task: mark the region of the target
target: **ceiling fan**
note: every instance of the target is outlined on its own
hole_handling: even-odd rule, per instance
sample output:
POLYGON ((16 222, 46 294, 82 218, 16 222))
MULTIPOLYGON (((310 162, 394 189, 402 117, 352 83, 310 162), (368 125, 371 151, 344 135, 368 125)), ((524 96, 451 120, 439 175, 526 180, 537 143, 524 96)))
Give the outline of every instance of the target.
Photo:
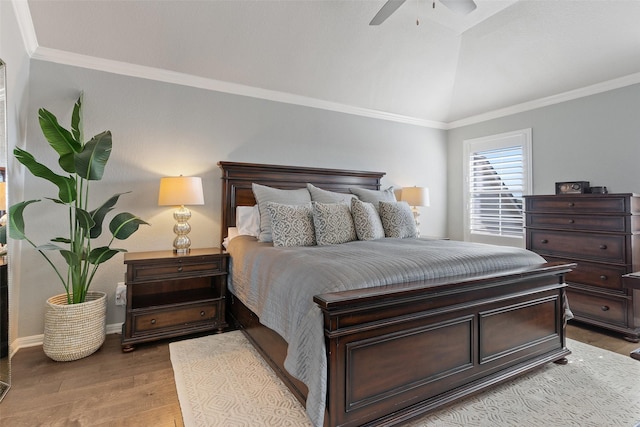
MULTIPOLYGON (((382 23, 398 9, 406 0, 388 0, 374 17, 371 21, 369 25, 379 25, 382 23)), ((456 13, 465 15, 475 10, 477 6, 473 0, 439 0, 442 4, 451 10, 456 13)), ((434 8, 435 6, 435 0, 434 0, 434 8)))

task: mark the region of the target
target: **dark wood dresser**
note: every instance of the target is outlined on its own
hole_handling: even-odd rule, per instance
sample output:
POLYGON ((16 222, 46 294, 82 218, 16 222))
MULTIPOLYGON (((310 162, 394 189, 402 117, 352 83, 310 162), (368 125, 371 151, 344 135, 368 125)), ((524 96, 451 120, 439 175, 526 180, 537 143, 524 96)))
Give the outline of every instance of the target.
POLYGON ((577 268, 566 276, 568 286, 567 293, 569 305, 577 320, 622 333, 628 341, 638 342, 640 338, 640 301, 634 299, 632 290, 623 286, 622 275, 640 270, 640 194, 582 194, 569 195, 525 196, 526 232, 526 247, 542 256, 549 261, 565 261, 577 263, 577 268))

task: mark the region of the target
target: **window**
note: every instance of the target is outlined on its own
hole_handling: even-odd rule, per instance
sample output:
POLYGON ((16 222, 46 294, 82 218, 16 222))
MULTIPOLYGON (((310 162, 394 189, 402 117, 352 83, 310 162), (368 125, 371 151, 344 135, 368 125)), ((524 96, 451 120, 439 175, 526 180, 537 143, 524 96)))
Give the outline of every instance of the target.
POLYGON ((524 229, 523 195, 531 193, 531 128, 518 131, 464 141, 465 163, 465 193, 466 203, 465 240, 486 243, 524 247, 524 229))

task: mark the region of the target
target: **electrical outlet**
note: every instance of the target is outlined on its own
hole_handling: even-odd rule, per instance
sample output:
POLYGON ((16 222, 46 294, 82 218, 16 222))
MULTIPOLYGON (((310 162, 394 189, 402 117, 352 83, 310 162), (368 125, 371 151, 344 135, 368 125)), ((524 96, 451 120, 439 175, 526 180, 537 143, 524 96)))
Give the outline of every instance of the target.
POLYGON ((127 287, 126 286, 123 282, 119 282, 117 285, 115 295, 115 304, 119 306, 123 306, 126 305, 126 291, 127 287))

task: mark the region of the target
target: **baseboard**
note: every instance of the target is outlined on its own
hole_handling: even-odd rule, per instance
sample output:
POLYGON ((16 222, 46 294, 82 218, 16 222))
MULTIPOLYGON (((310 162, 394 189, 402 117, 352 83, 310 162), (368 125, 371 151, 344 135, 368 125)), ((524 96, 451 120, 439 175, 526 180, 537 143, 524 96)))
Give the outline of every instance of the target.
MULTIPOLYGON (((11 343, 10 348, 10 357, 13 357, 19 349, 37 346, 42 346, 44 334, 40 334, 31 336, 18 338, 11 343)), ((122 327, 123 323, 110 324, 106 326, 106 334, 120 334, 122 331, 122 327)))

